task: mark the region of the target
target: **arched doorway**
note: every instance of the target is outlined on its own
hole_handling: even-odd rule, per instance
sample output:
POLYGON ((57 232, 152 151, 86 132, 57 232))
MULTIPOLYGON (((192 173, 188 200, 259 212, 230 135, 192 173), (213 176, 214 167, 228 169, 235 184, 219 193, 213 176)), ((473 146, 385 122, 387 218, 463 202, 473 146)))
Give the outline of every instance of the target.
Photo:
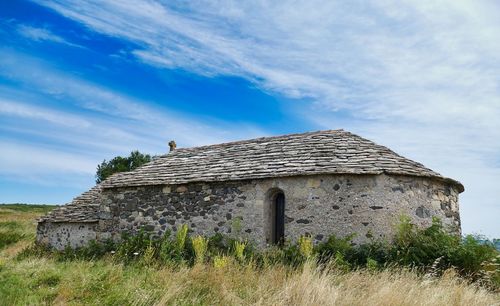
POLYGON ((285 197, 283 192, 279 192, 275 194, 274 199, 272 205, 272 240, 273 244, 280 245, 284 243, 285 233, 285 197))

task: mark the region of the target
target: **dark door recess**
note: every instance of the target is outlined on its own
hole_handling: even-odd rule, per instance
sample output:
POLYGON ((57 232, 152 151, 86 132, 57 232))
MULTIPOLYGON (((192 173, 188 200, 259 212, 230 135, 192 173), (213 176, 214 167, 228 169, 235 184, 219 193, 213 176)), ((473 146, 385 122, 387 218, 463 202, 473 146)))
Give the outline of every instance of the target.
POLYGON ((275 202, 275 209, 274 232, 274 240, 273 242, 280 245, 284 243, 285 209, 285 198, 283 193, 280 193, 276 195, 275 202))

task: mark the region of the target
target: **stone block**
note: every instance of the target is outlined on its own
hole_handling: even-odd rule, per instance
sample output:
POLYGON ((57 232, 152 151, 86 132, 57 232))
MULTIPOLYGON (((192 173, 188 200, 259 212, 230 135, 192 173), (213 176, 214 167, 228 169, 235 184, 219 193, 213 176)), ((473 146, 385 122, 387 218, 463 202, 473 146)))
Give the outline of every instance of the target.
POLYGON ((170 186, 166 186, 162 188, 162 192, 165 194, 170 194, 171 192, 171 188, 170 186))
POLYGON ((306 186, 310 188, 316 188, 320 187, 321 183, 322 182, 318 179, 311 178, 307 180, 307 184, 306 186))
POLYGON ((185 193, 188 189, 186 186, 182 185, 183 186, 179 186, 176 188, 176 192, 181 193, 185 193))

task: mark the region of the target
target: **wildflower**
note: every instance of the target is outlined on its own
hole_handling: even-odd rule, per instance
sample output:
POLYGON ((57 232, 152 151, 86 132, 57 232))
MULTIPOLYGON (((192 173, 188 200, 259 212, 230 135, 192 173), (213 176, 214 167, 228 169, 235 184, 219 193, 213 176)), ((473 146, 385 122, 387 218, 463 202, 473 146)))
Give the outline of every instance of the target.
POLYGON ((194 252, 195 250, 196 263, 203 263, 207 249, 208 245, 208 239, 205 238, 201 236, 198 236, 191 239, 192 241, 194 252))
POLYGON ((244 257, 244 250, 246 246, 246 242, 242 242, 236 241, 234 247, 234 252, 237 259, 237 260, 242 261, 243 261, 244 257))
POLYGON ((312 255, 313 249, 313 245, 311 237, 301 236, 298 241, 299 249, 300 252, 303 257, 308 258, 312 255))
POLYGON ((215 255, 213 262, 214 260, 214 267, 217 268, 223 268, 227 265, 229 261, 227 256, 221 255, 217 255, 216 257, 215 255))

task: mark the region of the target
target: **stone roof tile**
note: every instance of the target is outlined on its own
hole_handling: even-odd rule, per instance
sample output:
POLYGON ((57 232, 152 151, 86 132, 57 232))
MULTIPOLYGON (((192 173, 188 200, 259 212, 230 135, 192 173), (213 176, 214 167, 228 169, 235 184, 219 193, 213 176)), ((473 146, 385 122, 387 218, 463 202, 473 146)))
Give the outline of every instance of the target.
POLYGON ((71 222, 75 223, 80 222, 97 222, 98 220, 101 190, 101 185, 97 185, 75 198, 70 203, 56 208, 47 214, 38 219, 39 223, 46 222, 71 222))
POLYGON ((386 174, 428 177, 446 181, 457 186, 463 192, 463 185, 457 181, 444 177, 419 163, 403 157, 383 146, 343 130, 322 131, 262 138, 198 147, 177 149, 150 162, 134 171, 115 174, 102 183, 102 188, 110 188, 134 186, 183 184, 193 182, 259 179, 266 178, 321 174, 386 174))

